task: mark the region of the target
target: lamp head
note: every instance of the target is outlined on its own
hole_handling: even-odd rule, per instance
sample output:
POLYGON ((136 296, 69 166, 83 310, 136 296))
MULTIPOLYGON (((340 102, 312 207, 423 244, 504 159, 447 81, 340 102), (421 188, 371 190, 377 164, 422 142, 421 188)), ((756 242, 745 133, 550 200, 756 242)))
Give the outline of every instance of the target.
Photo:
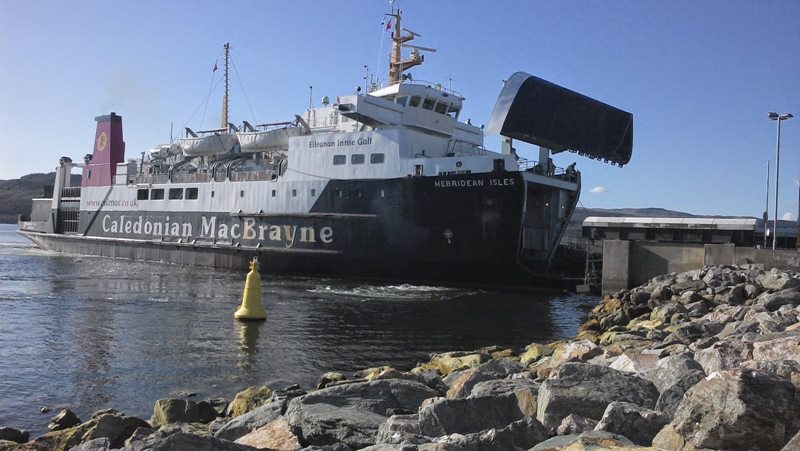
POLYGON ((773 112, 769 112, 768 115, 769 119, 774 120, 775 120, 780 116, 777 113, 773 112))

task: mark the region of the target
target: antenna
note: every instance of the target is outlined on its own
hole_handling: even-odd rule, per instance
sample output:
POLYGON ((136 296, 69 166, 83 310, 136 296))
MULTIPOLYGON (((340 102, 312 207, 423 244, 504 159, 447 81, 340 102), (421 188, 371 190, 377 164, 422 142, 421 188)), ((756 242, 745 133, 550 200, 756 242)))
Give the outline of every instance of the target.
POLYGON ((312 109, 313 107, 313 99, 312 101, 313 95, 313 86, 309 85, 309 109, 312 109))
POLYGON ((364 65, 365 74, 364 79, 364 92, 367 93, 368 91, 369 72, 368 65, 364 65))
POLYGON ((221 129, 227 129, 228 125, 228 111, 229 107, 228 103, 229 91, 229 54, 230 44, 225 42, 224 47, 224 52, 225 64, 224 77, 225 81, 223 102, 222 107, 221 129))

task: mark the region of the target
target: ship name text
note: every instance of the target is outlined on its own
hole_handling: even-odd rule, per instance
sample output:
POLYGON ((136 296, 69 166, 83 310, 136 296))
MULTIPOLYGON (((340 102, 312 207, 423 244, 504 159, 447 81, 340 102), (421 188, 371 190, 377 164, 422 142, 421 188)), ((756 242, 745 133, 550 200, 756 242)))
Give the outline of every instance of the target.
POLYGON ((308 148, 314 149, 315 148, 321 148, 344 147, 353 146, 372 145, 372 136, 367 137, 361 137, 357 139, 342 139, 325 141, 321 141, 311 140, 308 144, 308 148))
POLYGON ((218 221, 216 216, 201 216, 199 235, 194 235, 195 229, 193 223, 184 221, 180 222, 172 220, 167 216, 163 219, 152 219, 142 216, 130 216, 122 215, 118 218, 113 218, 109 215, 104 215, 101 224, 103 232, 111 234, 134 236, 141 236, 212 239, 233 239, 249 241, 269 241, 282 244, 287 248, 291 248, 298 243, 315 243, 319 242, 329 244, 333 242, 333 227, 325 226, 318 229, 313 226, 301 226, 295 225, 258 223, 252 218, 244 218, 241 222, 227 223, 218 221))
POLYGON ((476 187, 483 187, 488 186, 492 187, 507 186, 511 186, 515 185, 515 180, 512 178, 494 178, 486 180, 480 179, 452 180, 444 180, 434 181, 434 188, 453 188, 476 187))

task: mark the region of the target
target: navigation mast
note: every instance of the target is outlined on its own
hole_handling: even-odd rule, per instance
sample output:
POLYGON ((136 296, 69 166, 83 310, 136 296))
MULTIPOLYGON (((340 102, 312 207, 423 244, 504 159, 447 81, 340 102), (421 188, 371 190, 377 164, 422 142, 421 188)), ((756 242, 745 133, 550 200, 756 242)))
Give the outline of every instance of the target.
POLYGON ((420 37, 421 35, 410 30, 401 28, 401 12, 399 9, 387 15, 393 18, 395 22, 392 38, 392 48, 389 71, 389 85, 400 84, 403 80, 403 72, 424 62, 424 56, 420 54, 420 51, 425 51, 436 52, 436 49, 422 47, 405 44, 404 43, 412 40, 416 37, 420 37), (402 47, 407 47, 412 49, 410 56, 404 60, 401 51, 402 47), (402 35, 403 30, 408 34, 402 35))
POLYGON ((222 105, 221 125, 221 129, 228 129, 228 105, 229 83, 229 54, 230 44, 226 43, 224 46, 224 64, 225 62, 224 71, 224 93, 222 105))

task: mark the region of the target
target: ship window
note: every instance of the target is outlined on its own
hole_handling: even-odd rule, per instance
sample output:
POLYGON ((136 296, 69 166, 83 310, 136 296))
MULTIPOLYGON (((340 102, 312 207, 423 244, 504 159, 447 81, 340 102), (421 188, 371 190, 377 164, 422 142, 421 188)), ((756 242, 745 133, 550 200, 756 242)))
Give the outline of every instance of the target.
POLYGON ((164 189, 152 189, 150 193, 150 196, 151 200, 163 200, 164 198, 164 189))
POLYGON ((435 111, 438 113, 442 114, 446 114, 448 108, 448 104, 443 102, 440 102, 436 104, 435 111))
POLYGON ((339 189, 336 190, 337 196, 337 197, 342 198, 344 197, 343 192, 343 190, 339 189))
POLYGON ((274 197, 276 197, 276 190, 273 189, 271 192, 271 196, 274 197))
POLYGON ((245 193, 244 190, 240 190, 240 197, 242 197, 243 198, 245 193))
POLYGON ((414 165, 414 175, 417 176, 422 176, 423 174, 423 165, 414 165))
POLYGON ((448 109, 447 114, 454 118, 456 118, 458 117, 459 109, 453 105, 450 105, 448 109))
POLYGON ((146 189, 139 189, 137 192, 137 200, 148 200, 149 196, 149 191, 146 189))
POLYGON ((351 164, 363 164, 365 161, 365 155, 363 154, 352 154, 351 157, 351 164))
POLYGON ((312 188, 310 191, 312 197, 314 197, 316 193, 315 189, 312 188))
POLYGON ((211 192, 211 196, 213 199, 215 195, 215 191, 212 190, 211 192))
POLYGON ((296 197, 297 193, 297 190, 296 189, 292 189, 292 196, 295 197, 296 197))
POLYGON ((408 100, 409 97, 407 96, 400 96, 395 99, 395 102, 400 105, 405 107, 408 100))
POLYGON ((382 189, 380 191, 380 197, 384 198, 385 196, 385 191, 386 190, 382 189))
POLYGON ((434 99, 428 98, 426 97, 423 102, 423 108, 429 110, 433 110, 434 108, 435 103, 434 99))
POLYGON ((186 199, 197 199, 198 197, 198 188, 187 188, 186 191, 186 199))
POLYGON ((372 153, 374 154, 370 154, 370 163, 375 164, 383 163, 385 158, 384 153, 372 153))
POLYGON ((334 155, 333 160, 333 164, 336 165, 344 165, 346 162, 346 156, 344 155, 334 155))
POLYGON ((409 105, 413 107, 419 107, 420 105, 421 97, 419 96, 412 96, 409 105))
POLYGON ((183 198, 183 189, 181 188, 173 188, 169 189, 169 199, 172 200, 179 200, 183 198))

